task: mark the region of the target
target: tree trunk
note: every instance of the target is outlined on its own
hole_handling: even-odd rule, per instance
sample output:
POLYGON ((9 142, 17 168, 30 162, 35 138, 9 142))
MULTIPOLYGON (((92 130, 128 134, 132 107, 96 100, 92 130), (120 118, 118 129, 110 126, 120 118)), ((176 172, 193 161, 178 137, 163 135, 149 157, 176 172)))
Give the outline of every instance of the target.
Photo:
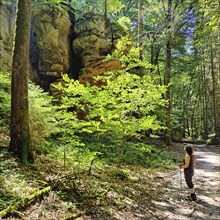
POLYGON ((217 80, 215 76, 214 65, 213 49, 212 44, 211 43, 210 60, 211 58, 211 69, 212 81, 213 91, 212 95, 213 101, 213 111, 214 115, 213 113, 214 119, 214 129, 216 135, 217 132, 217 120, 218 122, 217 115, 217 101, 216 97, 218 96, 216 94, 217 80))
POLYGON ((10 152, 14 152, 19 158, 22 164, 26 165, 29 163, 34 161, 33 154, 31 147, 31 141, 29 127, 29 121, 28 98, 28 72, 29 52, 30 34, 31 12, 31 0, 19 0, 18 3, 17 19, 16 24, 16 32, 14 52, 13 59, 12 72, 11 95, 11 118, 10 137, 11 139, 9 149, 10 152))
POLYGON ((203 137, 204 139, 208 139, 208 118, 207 113, 208 109, 207 111, 208 106, 207 91, 207 81, 208 81, 206 77, 206 75, 207 71, 206 73, 205 57, 203 57, 203 72, 202 70, 203 78, 203 123, 204 121, 203 126, 203 130, 204 128, 203 133, 204 133, 203 137))
MULTIPOLYGON (((138 3, 138 47, 140 48, 139 53, 139 57, 140 61, 143 61, 143 47, 142 49, 143 43, 143 17, 142 12, 143 0, 139 0, 138 3)), ((144 75, 144 70, 143 66, 140 66, 139 69, 139 73, 140 77, 143 77, 144 75)))
MULTIPOLYGON (((217 77, 216 84, 216 97, 217 113, 217 121, 216 136, 220 141, 220 62, 218 62, 218 64, 216 65, 218 65, 216 69, 217 69, 217 75, 216 79, 217 77)), ((218 47, 218 54, 217 59, 220 60, 220 52, 218 47)), ((218 42, 220 42, 220 31, 218 34, 218 42)))
POLYGON ((193 111, 191 115, 191 138, 194 139, 195 138, 194 135, 194 119, 195 121, 194 117, 195 111, 194 113, 194 109, 193 107, 193 111))
POLYGON ((107 4, 107 0, 105 0, 104 5, 104 16, 106 23, 107 21, 108 15, 107 12, 108 14, 107 8, 108 10, 107 4))
POLYGON ((172 34, 170 33, 171 31, 172 13, 172 0, 168 0, 168 12, 167 16, 168 28, 167 32, 168 32, 166 47, 166 67, 164 80, 164 84, 168 87, 165 95, 165 99, 168 101, 166 111, 167 118, 166 121, 165 140, 166 144, 171 145, 171 89, 169 83, 170 85, 171 71, 171 48, 172 34))

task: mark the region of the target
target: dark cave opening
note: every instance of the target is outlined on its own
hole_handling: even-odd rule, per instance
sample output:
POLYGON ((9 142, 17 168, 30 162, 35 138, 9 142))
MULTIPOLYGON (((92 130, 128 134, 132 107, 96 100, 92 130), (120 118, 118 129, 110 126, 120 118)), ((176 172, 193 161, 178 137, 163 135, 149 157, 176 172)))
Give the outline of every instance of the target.
POLYGON ((75 54, 73 50, 73 46, 72 44, 74 40, 76 37, 74 33, 74 24, 73 24, 70 31, 69 40, 69 68, 68 75, 72 78, 76 80, 80 79, 79 78, 79 73, 82 67, 82 65, 81 58, 75 54))

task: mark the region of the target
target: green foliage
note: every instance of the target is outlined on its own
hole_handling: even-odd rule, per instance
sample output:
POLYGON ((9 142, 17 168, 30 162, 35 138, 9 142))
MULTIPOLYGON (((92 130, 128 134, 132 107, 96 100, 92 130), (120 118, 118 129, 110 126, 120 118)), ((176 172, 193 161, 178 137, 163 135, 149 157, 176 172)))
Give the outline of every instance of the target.
MULTIPOLYGON (((52 105, 52 98, 46 93, 38 86, 33 84, 34 83, 29 82, 29 99, 30 119, 32 142, 33 146, 37 146, 45 143, 45 138, 49 136, 52 133, 56 131, 55 109, 52 105)), ((0 72, 0 103, 1 101, 0 110, 0 122, 1 130, 5 128, 9 134, 10 114, 10 92, 11 78, 9 73, 5 72, 0 72)))
POLYGON ((125 169, 115 169, 113 170, 112 171, 112 175, 116 178, 122 180, 128 179, 130 175, 129 171, 125 169))
MULTIPOLYGON (((96 14, 104 14, 105 6, 105 1, 101 0, 83 0, 79 1, 72 1, 71 5, 75 10, 77 14, 82 16, 82 12, 84 14, 92 12, 96 14)), ((124 7, 124 5, 118 0, 108 0, 107 3, 107 7, 108 13, 116 13, 121 11, 124 7)))
POLYGON ((118 25, 126 32, 124 33, 129 33, 130 29, 131 20, 127 17, 123 16, 124 17, 120 17, 117 21, 118 25))
POLYGON ((8 127, 9 123, 10 107, 10 77, 8 73, 0 71, 0 104, 1 102, 0 109, 0 126, 1 128, 6 127, 8 127))
POLYGON ((67 15, 67 12, 69 9, 72 10, 72 8, 68 8, 67 5, 67 1, 63 0, 33 0, 33 6, 40 5, 49 5, 52 7, 50 8, 56 9, 60 12, 61 12, 66 15, 67 15))
POLYGON ((56 109, 52 104, 52 97, 50 96, 45 92, 38 86, 30 82, 29 83, 29 104, 30 114, 29 112, 30 117, 31 133, 32 140, 32 144, 36 147, 40 145, 45 144, 46 140, 46 138, 50 136, 50 134, 54 133, 57 131, 56 124, 56 119, 55 117, 56 109))
POLYGON ((61 0, 35 0, 33 1, 35 4, 39 3, 43 4, 48 3, 48 4, 57 5, 65 1, 61 0))
MULTIPOLYGON (((63 0, 33 0, 34 4, 49 4, 60 9, 61 11, 66 8, 65 6, 69 5, 69 9, 74 11, 74 14, 77 19, 80 18, 82 18, 85 14, 90 13, 96 14, 100 14, 104 15, 105 11, 105 1, 99 0, 89 0, 72 1, 68 3, 67 1, 63 0)), ((108 0, 107 3, 107 13, 112 15, 110 16, 113 17, 115 13, 119 13, 124 7, 124 6, 120 0, 108 0)))
POLYGON ((171 165, 176 158, 176 155, 167 154, 166 152, 156 148, 156 147, 149 145, 139 141, 122 141, 117 143, 113 143, 107 146, 103 149, 101 149, 102 153, 99 158, 100 158, 105 161, 116 164, 140 164, 145 166, 149 168, 152 167, 165 167, 171 165))
POLYGON ((78 81, 71 79, 65 74, 63 74, 63 81, 53 86, 61 94, 59 99, 60 105, 57 113, 58 129, 57 142, 65 152, 69 152, 69 156, 65 156, 65 160, 70 157, 71 159, 72 152, 77 152, 80 148, 85 150, 89 148, 91 152, 85 157, 89 158, 89 154, 95 151, 94 159, 97 155, 97 152, 100 152, 99 159, 103 153, 108 155, 111 159, 116 158, 116 162, 129 161, 133 162, 139 157, 144 155, 137 155, 132 159, 129 154, 128 148, 123 140, 130 139, 137 139, 141 140, 145 135, 145 131, 150 129, 154 130, 163 129, 161 122, 157 118, 158 109, 163 108, 166 104, 162 96, 165 92, 165 87, 156 84, 157 77, 154 77, 152 73, 141 78, 137 75, 128 72, 140 66, 147 68, 153 67, 145 62, 141 62, 138 58, 138 49, 131 47, 127 55, 125 51, 131 43, 126 37, 118 42, 117 49, 112 56, 108 56, 107 60, 114 59, 119 59, 125 69, 106 73, 102 76, 95 78, 106 83, 101 87, 93 86, 89 84, 83 85, 78 81), (91 138, 88 142, 84 141, 86 136, 91 138), (109 137, 110 141, 105 142, 106 137, 109 137), (111 146, 115 149, 111 152, 111 146))
MULTIPOLYGON (((109 13, 115 13, 119 12, 125 7, 120 0, 107 0, 107 9, 109 13)), ((101 2, 103 2, 102 0, 101 2)))
POLYGON ((154 66, 150 64, 147 60, 143 61, 142 62, 139 58, 139 53, 141 48, 134 47, 130 37, 126 36, 123 36, 117 43, 116 48, 111 55, 107 55, 104 61, 115 60, 119 60, 121 63, 122 67, 126 68, 121 72, 124 72, 125 70, 129 72, 135 68, 139 68, 141 66, 145 68, 146 70, 154 68, 154 66))
POLYGON ((207 18, 207 25, 212 28, 213 31, 219 31, 220 16, 219 12, 219 8, 220 4, 218 0, 199 0, 200 4, 200 10, 203 14, 203 16, 207 18))
POLYGON ((9 133, 10 115, 10 77, 8 73, 0 71, 0 146, 7 146, 9 142, 9 133))
POLYGON ((120 138, 127 136, 141 136, 139 132, 150 129, 156 130, 161 128, 153 112, 160 106, 164 105, 162 95, 165 90, 164 87, 156 86, 150 76, 145 76, 141 80, 139 76, 130 74, 125 72, 120 72, 120 75, 116 78, 114 78, 114 74, 107 74, 107 85, 101 88, 89 85, 85 86, 76 81, 68 78, 67 75, 63 75, 64 85, 60 83, 54 87, 60 90, 62 94, 66 94, 62 98, 62 104, 60 107, 60 115, 59 122, 61 130, 59 131, 65 133, 65 137, 75 138, 78 133, 86 133, 95 135, 97 140, 100 134, 104 134, 114 136, 120 138))
POLYGON ((65 144, 64 142, 62 146, 59 142, 59 144, 55 144, 53 141, 53 146, 48 146, 47 144, 47 149, 49 156, 63 163, 64 168, 69 167, 74 167, 75 170, 86 169, 88 170, 91 163, 96 157, 99 153, 94 151, 96 150, 94 149, 91 151, 89 148, 85 147, 87 148, 82 147, 83 146, 85 145, 81 144, 81 147, 73 145, 71 144, 65 144))

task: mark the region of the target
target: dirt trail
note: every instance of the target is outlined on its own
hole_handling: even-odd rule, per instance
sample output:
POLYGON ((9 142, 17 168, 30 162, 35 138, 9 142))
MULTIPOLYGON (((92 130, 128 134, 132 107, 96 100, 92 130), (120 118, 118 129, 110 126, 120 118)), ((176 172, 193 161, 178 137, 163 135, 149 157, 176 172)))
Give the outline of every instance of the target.
POLYGON ((157 201, 153 201, 153 210, 152 219, 189 220, 220 220, 220 164, 220 149, 219 147, 200 145, 195 145, 196 165, 194 178, 194 182, 198 199, 197 202, 187 202, 184 198, 188 193, 183 174, 183 171, 181 177, 179 170, 177 170, 170 174, 166 179, 168 179, 168 186, 164 193, 163 197, 157 199, 157 201), (181 189, 181 180, 182 182, 182 192, 181 189))
MULTIPOLYGON (((154 184, 160 191, 154 199, 150 201, 143 198, 142 202, 137 204, 129 209, 129 207, 120 211, 115 212, 113 216, 109 218, 102 217, 96 218, 80 218, 76 220, 94 220, 92 219, 113 220, 220 220, 220 148, 218 147, 201 145, 194 145, 195 149, 196 162, 196 166, 194 178, 194 182, 198 200, 195 202, 191 202, 184 199, 188 194, 188 190, 184 178, 183 171, 181 171, 181 177, 179 168, 165 173, 158 173, 154 178, 154 184), (182 191, 181 188, 181 181, 182 183, 182 191)), ((184 157, 184 150, 183 155, 184 157)))
MULTIPOLYGON (((195 145, 196 166, 194 180, 198 201, 194 202, 185 201, 184 197, 188 194, 183 174, 180 176, 179 168, 165 172, 158 173, 155 175, 145 175, 145 173, 137 172, 138 177, 130 182, 134 185, 127 185, 126 191, 130 193, 132 200, 125 196, 121 208, 115 209, 110 209, 114 206, 89 206, 89 212, 81 212, 83 211, 78 209, 79 217, 66 218, 66 211, 68 217, 70 213, 67 209, 67 201, 63 200, 53 191, 47 196, 32 205, 22 213, 23 218, 10 217, 5 219, 14 220, 16 219, 31 220, 39 219, 37 220, 53 220, 51 219, 60 220, 66 219, 85 220, 220 220, 220 147, 200 145, 195 145), (149 182, 152 187, 145 187, 149 182), (181 188, 181 181, 182 183, 182 191, 181 188)), ((113 191, 108 196, 117 199, 116 201, 121 201, 118 192, 113 191)), ((16 175, 18 166, 16 164, 14 171, 16 175)), ((180 148, 183 150, 182 146, 176 146, 178 152, 180 148)), ((75 213, 75 208, 72 212, 75 213)), ((11 172, 13 174, 13 168, 11 172)), ((23 175, 21 171, 21 177, 23 175)), ((121 188, 120 184, 118 187, 121 188)))

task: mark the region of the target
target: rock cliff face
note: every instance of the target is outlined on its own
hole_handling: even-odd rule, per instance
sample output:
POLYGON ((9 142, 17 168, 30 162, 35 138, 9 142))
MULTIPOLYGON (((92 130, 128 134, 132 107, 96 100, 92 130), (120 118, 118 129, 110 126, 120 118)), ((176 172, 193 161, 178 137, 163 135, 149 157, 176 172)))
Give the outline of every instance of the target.
MULTIPOLYGON (((30 59, 31 73, 30 77, 40 84, 46 90, 50 90, 50 84, 60 78, 62 73, 67 73, 74 78, 79 79, 82 83, 87 82, 94 83, 93 77, 102 74, 106 71, 120 68, 120 63, 117 61, 103 62, 104 57, 113 51, 116 43, 123 31, 119 31, 116 27, 105 20, 103 16, 92 14, 83 15, 81 19, 75 21, 74 16, 66 4, 62 9, 46 4, 38 4, 33 7, 32 12, 31 37, 30 48, 30 59)), ((6 3, 7 1, 0 0, 0 56, 1 54, 0 65, 2 70, 11 70, 13 42, 16 18, 15 5, 16 0, 9 1, 12 3, 6 3)))
POLYGON ((86 14, 83 19, 76 21, 74 31, 77 37, 73 41, 73 52, 75 56, 79 58, 81 67, 79 73, 79 80, 82 82, 87 82, 94 83, 93 77, 102 74, 106 71, 108 71, 120 68, 120 63, 117 61, 103 62, 103 60, 107 54, 111 53, 114 49, 117 41, 120 37, 118 31, 113 32, 113 26, 100 15, 86 14))
POLYGON ((10 71, 11 69, 12 61, 13 41, 14 36, 15 18, 15 5, 14 1, 6 1, 0 0, 0 70, 5 70, 10 71))
POLYGON ((45 5, 36 6, 33 8, 32 15, 31 41, 30 56, 31 64, 33 68, 33 71, 38 78, 40 82, 41 86, 48 90, 49 84, 58 78, 60 78, 62 72, 68 73, 70 66, 70 32, 72 25, 67 12, 63 10, 62 12, 46 3, 45 5))
POLYGON ((64 10, 60 11, 57 9, 48 5, 36 6, 32 13, 31 47, 30 51, 31 61, 33 71, 40 81, 41 86, 46 89, 49 89, 50 83, 53 82, 60 77, 62 72, 70 74, 73 78, 78 79, 83 83, 87 82, 94 83, 93 77, 102 74, 106 71, 120 68, 120 62, 114 61, 104 63, 103 60, 107 54, 112 52, 115 47, 118 38, 120 38, 118 30, 113 32, 112 26, 108 21, 107 23, 102 15, 87 14, 81 19, 74 21, 68 12, 64 10))

